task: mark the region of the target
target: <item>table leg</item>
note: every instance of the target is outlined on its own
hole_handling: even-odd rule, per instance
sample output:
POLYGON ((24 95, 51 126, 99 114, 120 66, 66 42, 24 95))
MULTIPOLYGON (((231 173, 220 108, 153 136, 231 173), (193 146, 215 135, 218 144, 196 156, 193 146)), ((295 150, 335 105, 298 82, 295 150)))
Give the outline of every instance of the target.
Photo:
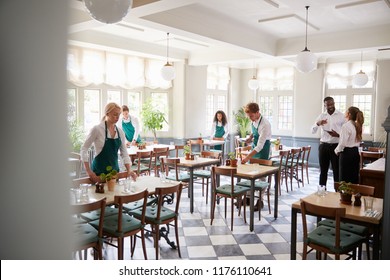
MULTIPOLYGON (((250 231, 253 231, 254 229, 254 199, 255 201, 254 194, 255 180, 251 180, 250 198, 250 231)), ((245 200, 244 203, 246 203, 245 200)))
POLYGON ((279 187, 279 179, 278 181, 279 175, 279 168, 278 171, 274 174, 275 182, 275 186, 274 203, 274 218, 277 219, 278 215, 278 205, 279 187))
POLYGON ((297 214, 298 210, 294 208, 292 208, 291 213, 291 236, 290 255, 290 259, 292 260, 296 260, 296 254, 297 236, 297 214))
POLYGON ((372 259, 375 260, 379 260, 379 250, 380 236, 379 238, 380 232, 380 226, 378 225, 376 225, 372 227, 373 229, 373 254, 372 259))
POLYGON ((189 186, 188 193, 189 191, 190 203, 190 213, 193 213, 194 209, 194 203, 193 186, 193 168, 189 168, 190 177, 189 186))

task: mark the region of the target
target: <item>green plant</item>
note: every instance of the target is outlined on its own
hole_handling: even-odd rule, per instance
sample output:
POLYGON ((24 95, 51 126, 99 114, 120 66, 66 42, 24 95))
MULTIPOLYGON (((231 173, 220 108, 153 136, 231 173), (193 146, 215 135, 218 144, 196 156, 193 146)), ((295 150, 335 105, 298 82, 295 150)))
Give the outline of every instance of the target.
POLYGON ((228 155, 229 159, 232 160, 236 159, 236 157, 235 152, 229 152, 228 155))
POLYGON ((118 172, 114 169, 113 170, 112 166, 107 166, 106 169, 107 173, 102 173, 99 175, 101 180, 102 181, 104 182, 109 181, 116 178, 116 176, 118 172))
POLYGON ((191 150, 189 145, 185 145, 183 148, 184 154, 190 154, 191 152, 191 150))
POLYGON ((147 130, 152 131, 155 140, 157 139, 156 132, 157 131, 162 129, 163 127, 163 122, 167 123, 166 119, 165 118, 164 113, 160 112, 152 103, 151 99, 148 99, 144 104, 142 108, 142 120, 144 129, 147 130))
POLYGON ((354 189, 351 185, 353 183, 348 182, 348 183, 344 181, 341 181, 338 189, 339 192, 345 194, 353 194, 355 190, 354 189))
POLYGON ((236 112, 233 111, 233 112, 235 123, 238 125, 240 137, 243 138, 245 138, 247 134, 250 134, 249 126, 250 122, 250 119, 247 117, 243 107, 242 107, 236 112))
POLYGON ((84 141, 84 136, 85 138, 84 132, 82 126, 76 121, 78 120, 73 120, 69 122, 69 138, 71 143, 71 147, 72 151, 77 152, 79 152, 84 141))

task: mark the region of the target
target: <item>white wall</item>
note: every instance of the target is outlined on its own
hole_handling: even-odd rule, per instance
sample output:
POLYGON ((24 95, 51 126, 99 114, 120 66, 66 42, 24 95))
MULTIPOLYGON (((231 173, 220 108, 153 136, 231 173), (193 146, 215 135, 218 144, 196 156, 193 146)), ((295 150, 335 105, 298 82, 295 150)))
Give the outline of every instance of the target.
POLYGON ((376 117, 375 127, 374 134, 374 141, 385 141, 385 132, 382 125, 386 118, 388 114, 388 108, 390 105, 390 60, 382 60, 377 62, 377 69, 378 73, 377 78, 377 100, 375 105, 376 117))

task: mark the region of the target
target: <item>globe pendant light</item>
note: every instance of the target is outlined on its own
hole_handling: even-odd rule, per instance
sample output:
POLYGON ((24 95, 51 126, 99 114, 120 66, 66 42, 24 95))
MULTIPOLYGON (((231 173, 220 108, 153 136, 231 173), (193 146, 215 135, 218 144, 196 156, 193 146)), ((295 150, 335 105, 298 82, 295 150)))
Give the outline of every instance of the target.
POLYGON ((362 52, 361 55, 361 71, 354 75, 352 82, 355 86, 357 86, 361 87, 367 84, 368 80, 368 75, 364 72, 362 70, 362 52))
POLYGON ((166 63, 161 70, 161 74, 163 79, 169 81, 173 80, 175 77, 175 70, 172 64, 169 63, 169 33, 167 33, 167 61, 166 63))
POLYGON ((256 69, 254 64, 253 72, 254 70, 252 80, 251 78, 248 82, 248 87, 252 90, 257 90, 259 87, 259 83, 256 77, 256 69))
POLYGON ((305 44, 305 48, 302 52, 297 55, 296 62, 296 66, 297 70, 303 73, 309 73, 313 71, 317 68, 317 57, 307 49, 307 37, 308 17, 308 10, 309 6, 306 6, 306 29, 305 44))
POLYGON ((84 0, 85 5, 88 11, 92 17, 99 21, 103 23, 110 24, 116 23, 122 20, 127 14, 132 5, 133 0, 84 0))

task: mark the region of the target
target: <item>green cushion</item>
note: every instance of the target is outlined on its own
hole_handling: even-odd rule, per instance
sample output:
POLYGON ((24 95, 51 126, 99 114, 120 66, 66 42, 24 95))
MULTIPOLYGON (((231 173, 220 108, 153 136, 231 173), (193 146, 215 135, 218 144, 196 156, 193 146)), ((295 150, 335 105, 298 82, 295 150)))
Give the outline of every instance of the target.
MULTIPOLYGON (((343 222, 340 223, 340 228, 343 230, 348 231, 361 236, 366 236, 368 233, 368 229, 367 227, 355 224, 343 222)), ((321 220, 318 224, 318 226, 323 225, 321 226, 335 227, 335 221, 330 219, 324 219, 326 220, 321 220)))
MULTIPOLYGON (((94 211, 82 213, 80 214, 81 218, 82 218, 88 222, 95 220, 98 220, 100 217, 100 210, 96 210, 94 211)), ((105 209, 105 213, 104 215, 105 217, 118 214, 118 209, 113 207, 107 206, 105 209)))
MULTIPOLYGON (((141 229, 142 227, 141 221, 127 214, 122 214, 122 232, 118 232, 117 230, 118 226, 118 215, 114 216, 105 217, 104 219, 103 228, 103 232, 112 236, 117 236, 119 237, 126 233, 137 229, 141 229)), ((98 228, 99 224, 99 221, 93 221, 90 223, 93 227, 98 228)))
MULTIPOLYGON (((156 220, 157 214, 157 205, 152 205, 154 206, 147 206, 146 208, 145 217, 146 221, 151 222, 155 224, 159 224, 163 221, 169 219, 170 219, 176 216, 176 213, 172 210, 168 208, 164 207, 161 208, 160 220, 156 220)), ((140 218, 142 214, 142 209, 137 208, 129 213, 135 216, 135 217, 140 218)))
MULTIPOLYGON (((269 187, 269 183, 265 181, 257 181, 259 180, 255 181, 255 189, 258 190, 263 190, 269 187)), ((249 180, 245 180, 247 181, 238 182, 236 185, 247 187, 251 188, 251 181, 249 180)))
MULTIPOLYGON (((142 164, 140 166, 140 172, 150 170, 149 167, 142 164)), ((132 171, 138 171, 138 165, 132 165, 131 168, 132 171)))
POLYGON ((211 176, 211 171, 209 170, 196 170, 193 172, 194 176, 205 178, 210 178, 211 176))
POLYGON ((87 223, 83 223, 85 224, 79 224, 73 225, 73 232, 76 242, 76 246, 79 247, 93 242, 97 242, 99 240, 98 233, 98 232, 94 227, 87 223))
MULTIPOLYGON (((190 181, 190 176, 186 173, 180 172, 178 175, 178 180, 181 181, 186 182, 190 181)), ((170 175, 166 176, 166 179, 176 181, 176 176, 174 175, 170 175)), ((194 178, 195 180, 195 175, 194 178)))
MULTIPOLYGON (((127 203, 128 204, 123 204, 123 209, 127 212, 129 212, 135 209, 139 208, 143 206, 143 200, 144 199, 133 202, 127 203)), ((148 197, 147 201, 147 205, 151 205, 155 203, 156 203, 157 199, 154 197, 148 197)))
POLYGON ((364 237, 355 234, 344 230, 340 230, 340 248, 336 249, 335 246, 335 228, 324 226, 319 226, 309 233, 306 241, 308 245, 313 243, 321 246, 329 248, 332 252, 337 253, 345 253, 351 251, 358 243, 363 241, 364 237))
MULTIPOLYGON (((232 189, 231 185, 225 184, 227 185, 222 185, 216 189, 216 192, 219 193, 227 195, 230 195, 231 193, 231 189, 232 189)), ((234 188, 234 194, 239 194, 247 192, 250 188, 238 185, 235 185, 234 188)))

